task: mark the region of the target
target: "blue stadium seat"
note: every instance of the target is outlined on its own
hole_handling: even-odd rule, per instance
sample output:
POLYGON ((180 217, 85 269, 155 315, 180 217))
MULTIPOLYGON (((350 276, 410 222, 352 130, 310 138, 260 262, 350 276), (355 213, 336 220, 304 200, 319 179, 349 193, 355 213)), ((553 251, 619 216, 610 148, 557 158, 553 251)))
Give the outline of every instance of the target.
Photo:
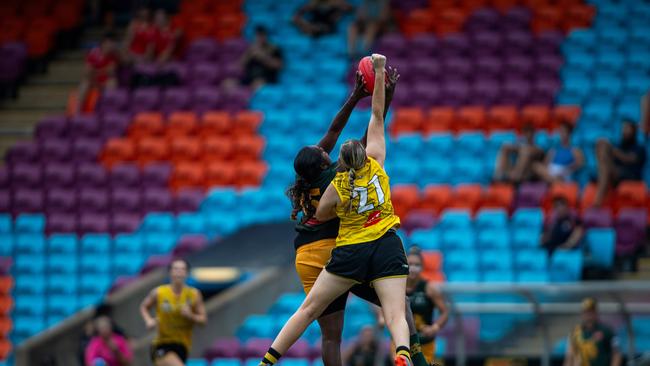
POLYGON ((79 286, 79 292, 89 295, 95 295, 100 296, 106 293, 110 287, 112 283, 112 279, 110 275, 106 274, 91 274, 87 275, 81 276, 79 286))
POLYGON ((484 271, 495 270, 503 270, 512 271, 513 266, 512 261, 512 253, 508 250, 484 250, 480 252, 480 263, 481 267, 484 271))
POLYGON ((16 276, 15 281, 15 286, 14 290, 15 294, 22 296, 26 294, 36 295, 45 294, 46 285, 45 276, 41 275, 31 275, 25 274, 16 276))
POLYGON ((211 189, 204 199, 201 205, 201 211, 206 212, 215 212, 213 211, 222 212, 227 212, 235 208, 237 199, 237 193, 234 189, 228 188, 211 189))
POLYGON ((41 316, 45 314, 46 308, 45 297, 42 295, 23 295, 21 296, 17 296, 15 300, 14 312, 14 316, 16 315, 41 316))
POLYGON ((471 213, 466 210, 453 209, 443 210, 438 225, 440 229, 445 230, 452 228, 468 228, 472 227, 472 222, 471 213))
POLYGON ((141 254, 137 253, 118 253, 114 255, 112 265, 112 273, 116 276, 129 276, 139 272, 145 262, 144 258, 141 254))
POLYGON ((476 215, 474 222, 476 228, 480 230, 485 229, 503 228, 507 228, 509 219, 506 210, 502 209, 481 209, 476 215))
POLYGON ((473 283, 480 282, 480 274, 476 271, 471 271, 461 270, 459 271, 452 271, 448 272, 447 276, 448 282, 455 283, 473 283))
MULTIPOLYGON (((596 67, 600 70, 604 70, 612 72, 618 72, 624 70, 625 66, 625 57, 620 53, 609 53, 599 53, 597 56, 596 67)), ((598 83, 595 84, 598 85, 598 83)))
POLYGON ((514 248, 538 248, 540 244, 540 237, 541 231, 540 229, 524 228, 515 228, 511 230, 512 246, 514 248))
POLYGON ((539 208, 522 208, 515 211, 512 217, 512 224, 513 228, 521 227, 526 228, 534 229, 540 231, 543 225, 544 215, 543 211, 539 208))
POLYGON ((246 359, 243 363, 243 366, 259 366, 259 361, 260 363, 259 357, 257 358, 250 358, 246 359))
MULTIPOLYGON (((47 279, 48 287, 48 294, 56 294, 73 295, 77 293, 79 285, 78 279, 76 274, 72 275, 49 275, 47 279)), ((85 277, 88 274, 84 274, 85 277)))
POLYGON ((627 56, 627 63, 626 67, 630 68, 634 68, 647 71, 650 70, 650 50, 638 48, 632 48, 628 49, 627 56))
POLYGON ((569 33, 562 46, 564 52, 588 52, 592 50, 596 47, 597 43, 597 37, 595 33, 591 30, 587 29, 574 29, 569 33))
POLYGON ((158 233, 152 232, 144 235, 143 251, 147 254, 163 254, 170 253, 174 248, 176 246, 177 238, 176 234, 172 233, 163 233, 165 232, 158 233))
POLYGON ((484 160, 480 157, 460 157, 452 166, 452 170, 451 183, 455 185, 466 183, 487 183, 489 177, 484 160))
POLYGON ((94 294, 81 294, 78 298, 78 303, 79 309, 85 308, 91 306, 95 307, 99 305, 103 302, 102 299, 102 295, 94 294))
POLYGON ((455 145, 456 151, 462 152, 466 154, 471 156, 478 157, 482 155, 484 151, 485 142, 486 142, 484 133, 479 132, 465 132, 458 135, 455 141, 455 145))
POLYGON ((583 257, 582 252, 575 250, 567 251, 561 250, 556 250, 551 259, 550 270, 551 280, 554 282, 571 282, 580 280, 583 264, 583 257))
POLYGON ((143 249, 143 243, 144 239, 142 234, 134 233, 122 233, 116 235, 114 239, 114 253, 131 253, 138 254, 142 253, 143 249))
POLYGON ((55 295, 53 296, 48 296, 48 314, 56 315, 60 315, 66 317, 74 313, 78 308, 78 302, 76 296, 67 296, 55 295))
POLYGON ((480 321, 481 325, 479 333, 479 337, 481 341, 490 343, 499 341, 505 337, 513 329, 512 315, 508 314, 488 314, 480 316, 480 321))
MULTIPOLYGON (((241 366, 242 364, 240 360, 236 358, 219 358, 214 360, 213 360, 210 366, 241 366)), ((204 363, 205 366, 207 366, 207 363, 204 363)))
POLYGON ((611 123, 611 119, 613 116, 614 110, 614 106, 610 103, 606 104, 602 103, 590 102, 583 106, 582 112, 580 117, 580 121, 581 125, 592 126, 596 125, 601 126, 611 123))
POLYGON ((192 358, 187 360, 186 366, 207 366, 209 365, 207 360, 203 359, 192 358))
POLYGON ((420 176, 417 182, 420 187, 424 187, 428 184, 446 184, 450 182, 452 175, 452 164, 450 159, 436 155, 432 155, 420 162, 420 171, 419 169, 420 176))
POLYGON ((625 76, 623 92, 627 94, 640 95, 647 91, 647 86, 650 81, 650 77, 646 72, 637 74, 633 73, 625 76))
POLYGON ((0 213, 0 234, 12 233, 13 229, 12 217, 10 214, 4 213, 0 213))
POLYGON ((477 240, 477 246, 482 249, 496 249, 509 250, 511 245, 510 240, 510 231, 506 228, 496 228, 492 229, 486 229, 478 231, 477 240))
POLYGON ((200 234, 205 233, 206 229, 205 218, 201 213, 195 213, 185 212, 179 214, 177 218, 177 228, 180 233, 187 234, 200 234))
POLYGON ((461 228, 457 229, 448 229, 443 232, 441 242, 442 246, 445 251, 458 249, 472 249, 476 247, 476 236, 474 232, 471 228, 461 228))
POLYGON ((489 137, 488 141, 490 150, 497 153, 504 144, 515 144, 518 138, 515 132, 507 131, 494 131, 489 137))
POLYGON ((76 253, 78 245, 78 240, 76 234, 52 234, 48 239, 48 245, 49 253, 59 253, 63 254, 76 253))
POLYGON ((573 50, 565 54, 565 63, 564 67, 572 69, 579 69, 584 71, 589 72, 594 69, 595 65, 595 60, 593 56, 590 52, 580 51, 573 51, 573 50))
POLYGON ((517 275, 517 282, 524 283, 549 283, 549 275, 547 271, 520 271, 517 275))
POLYGON ((606 268, 612 268, 614 262, 616 238, 616 233, 614 229, 602 228, 592 228, 587 231, 585 238, 585 246, 589 254, 589 262, 598 266, 606 268))
POLYGON ((19 214, 15 222, 15 228, 16 232, 21 233, 42 233, 45 228, 45 216, 42 214, 19 214))
POLYGON ((454 143, 454 139, 451 133, 442 133, 438 134, 433 134, 425 138, 424 143, 424 150, 432 155, 427 158, 437 156, 442 158, 447 156, 451 154, 454 143))
POLYGON ((43 316, 16 316, 14 324, 14 335, 18 335, 21 339, 25 339, 45 329, 45 322, 43 316))
POLYGON ((106 254, 83 254, 80 261, 80 266, 79 271, 85 275, 88 274, 96 274, 109 273, 111 265, 111 259, 110 255, 106 254))
POLYGON ((416 245, 424 250, 439 250, 441 247, 440 231, 434 228, 432 229, 417 229, 412 232, 408 239, 409 246, 416 245))
POLYGON ((10 233, 0 233, 0 243, 2 243, 2 245, 0 245, 0 256, 9 256, 7 257, 13 256, 15 241, 14 235, 10 233))
POLYGON ((419 165, 418 161, 411 158, 399 158, 388 161, 385 168, 386 172, 389 174, 392 184, 407 184, 415 182, 419 177, 419 171, 418 169, 419 165))
POLYGON ((284 358, 282 359, 281 359, 278 366, 310 366, 310 362, 309 359, 303 358, 284 358))
POLYGON ((81 241, 81 249, 82 253, 89 254, 108 254, 111 250, 111 245, 112 239, 110 234, 98 233, 90 233, 82 236, 81 241))
POLYGON ((14 269, 17 274, 42 274, 45 269, 45 257, 41 254, 20 254, 15 257, 14 269))
POLYGON ((533 270, 546 271, 548 268, 548 256, 546 251, 542 249, 538 248, 530 248, 528 249, 520 249, 515 252, 515 265, 517 269, 522 270, 533 270))
POLYGON ((484 272, 483 271, 482 280, 484 282, 511 283, 515 282, 515 277, 513 272, 508 270, 489 270, 484 272))
POLYGON ((466 271, 474 271, 478 270, 479 266, 479 260, 477 252, 473 250, 455 250, 445 252, 444 257, 444 262, 445 272, 466 271))
POLYGON ((45 236, 41 233, 21 233, 15 236, 15 253, 30 253, 34 254, 39 253, 44 253, 46 246, 45 236))
POLYGON ((397 137, 394 141, 392 145, 395 152, 404 153, 415 155, 420 154, 424 146, 424 142, 421 135, 417 134, 402 134, 397 137))
POLYGON ((273 338, 275 335, 275 330, 276 322, 272 316, 266 315, 258 315, 256 314, 248 316, 244 322, 237 331, 237 337, 244 342, 251 338, 273 338))
POLYGON ((613 73, 604 73, 597 75, 593 86, 592 93, 596 95, 609 97, 614 98, 618 96, 623 90, 623 83, 619 76, 612 72, 613 73))
MULTIPOLYGON (((614 120, 616 121, 631 120, 636 122, 641 120, 641 114, 640 107, 638 101, 635 104, 633 100, 621 100, 617 105, 615 111, 615 115, 614 120)), ((650 77, 648 81, 650 84, 650 77)))
POLYGON ((76 254, 52 254, 47 257, 47 264, 48 272, 52 274, 76 274, 78 266, 78 259, 76 254))
POLYGON ((280 296, 276 302, 272 306, 269 311, 269 314, 291 314, 296 311, 305 299, 305 294, 301 292, 295 293, 286 293, 280 296))
POLYGON ((176 219, 173 213, 167 212, 154 212, 146 215, 141 225, 141 230, 146 233, 175 232, 176 228, 176 219))

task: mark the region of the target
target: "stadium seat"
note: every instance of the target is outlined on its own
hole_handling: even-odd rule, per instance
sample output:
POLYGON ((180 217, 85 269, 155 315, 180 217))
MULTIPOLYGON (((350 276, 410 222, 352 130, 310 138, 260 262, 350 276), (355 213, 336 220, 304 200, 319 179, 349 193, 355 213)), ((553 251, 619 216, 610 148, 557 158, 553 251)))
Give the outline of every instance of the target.
POLYGON ((48 296, 48 303, 47 307, 48 311, 48 315, 59 315, 65 317, 69 316, 77 310, 78 306, 77 298, 74 296, 66 296, 57 295, 53 296, 48 296))
POLYGON ((580 280, 583 263, 583 257, 581 252, 577 250, 570 251, 555 251, 551 259, 550 270, 551 280, 554 282, 571 282, 580 280))
POLYGON ((512 260, 512 256, 510 251, 506 249, 506 250, 501 249, 499 250, 482 250, 480 254, 480 265, 483 271, 503 270, 507 271, 511 271, 513 267, 512 260))
POLYGON ((585 246, 589 254, 587 261, 588 262, 604 268, 612 268, 614 262, 616 239, 616 232, 610 228, 604 228, 600 229, 591 229, 587 230, 585 238, 585 246))
POLYGON ((15 225, 15 229, 17 233, 42 233, 45 228, 45 216, 41 214, 21 214, 16 218, 15 225))
POLYGON ((168 253, 172 251, 176 244, 177 239, 175 234, 169 233, 157 233, 148 233, 144 235, 143 252, 147 254, 159 254, 168 253))
POLYGON ((645 182, 625 181, 620 183, 616 190, 616 206, 619 208, 641 208, 645 207, 647 192, 647 188, 645 182))
POLYGON ((23 233, 15 236, 15 242, 14 244, 16 253, 34 254, 39 253, 43 253, 46 248, 46 243, 44 235, 40 234, 30 233, 23 233))
POLYGON ((538 208, 523 208, 515 211, 512 218, 512 222, 513 228, 525 228, 534 229, 539 231, 542 227, 544 219, 544 215, 543 211, 538 208))
POLYGON ((110 235, 106 234, 87 234, 81 237, 81 249, 83 253, 96 254, 105 254, 110 252, 112 244, 112 240, 110 235))
POLYGON ((523 228, 514 226, 511 232, 512 238, 512 245, 514 249, 521 248, 534 248, 539 247, 540 244, 541 226, 537 228, 523 228))
POLYGON ((454 272, 461 271, 474 271, 478 270, 479 266, 479 259, 477 253, 473 250, 453 250, 451 251, 446 251, 445 256, 444 265, 445 271, 450 277, 450 281, 454 272))
POLYGON ((16 279, 15 289, 14 290, 16 294, 22 295, 40 295, 45 293, 46 287, 45 277, 39 274, 37 275, 22 274, 17 276, 16 279))
POLYGON ((110 272, 111 261, 111 257, 106 254, 85 254, 81 256, 79 271, 85 274, 102 274, 110 272))
POLYGON ((461 184, 463 185, 456 186, 454 190, 454 194, 449 208, 458 209, 464 209, 468 210, 473 213, 478 209, 481 203, 482 195, 482 187, 477 184, 461 184))
POLYGON ((67 295, 76 295, 78 288, 78 280, 76 274, 62 274, 60 275, 52 275, 48 276, 47 281, 47 286, 48 294, 67 295))
POLYGON ((507 228, 494 228, 492 229, 484 229, 479 231, 477 237, 477 247, 483 249, 509 249, 511 245, 510 240, 510 234, 507 228))
POLYGON ((466 227, 464 228, 451 228, 445 229, 441 237, 443 248, 446 252, 446 250, 474 248, 476 245, 476 236, 471 227, 466 227))
POLYGON ((78 259, 76 254, 50 254, 47 259, 48 261, 47 266, 49 273, 54 274, 76 274, 78 265, 78 259))
POLYGON ((442 212, 440 219, 439 226, 442 230, 453 229, 460 229, 471 228, 472 224, 472 221, 470 212, 466 210, 458 210, 450 209, 442 212))
POLYGON ((188 359, 186 365, 189 366, 209 366, 208 361, 204 359, 200 359, 196 358, 198 359, 188 359))
POLYGON ((429 110, 428 116, 423 123, 422 127, 422 131, 425 135, 429 135, 435 133, 445 133, 451 131, 451 128, 455 120, 455 113, 453 108, 445 107, 434 107, 429 110))
POLYGON ((494 228, 507 228, 509 219, 508 214, 505 210, 499 209, 482 209, 476 213, 474 224, 478 230, 494 228))
POLYGON ((441 246, 441 241, 440 234, 439 230, 433 229, 416 229, 410 234, 408 242, 409 246, 416 245, 423 250, 439 250, 441 246))

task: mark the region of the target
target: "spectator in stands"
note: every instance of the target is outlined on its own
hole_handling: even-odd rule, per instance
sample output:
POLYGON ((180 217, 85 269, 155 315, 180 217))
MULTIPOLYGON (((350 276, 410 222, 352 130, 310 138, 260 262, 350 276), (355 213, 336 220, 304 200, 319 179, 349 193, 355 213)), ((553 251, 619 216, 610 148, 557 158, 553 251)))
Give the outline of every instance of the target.
POLYGON ((354 22, 348 27, 348 54, 352 59, 356 59, 361 55, 368 54, 371 46, 377 37, 384 29, 387 26, 390 19, 390 9, 388 0, 362 0, 356 12, 356 16, 354 22), (361 36, 361 42, 358 41, 359 36, 361 36))
POLYGON ((173 29, 169 21, 168 15, 164 9, 158 9, 154 15, 154 48, 153 52, 155 61, 160 64, 165 63, 171 59, 174 55, 178 41, 181 35, 181 31, 178 29, 173 29))
POLYGON ((564 361, 564 366, 620 366, 622 361, 622 356, 619 350, 618 340, 611 328, 599 320, 598 316, 596 300, 592 298, 583 299, 582 306, 582 322, 578 324, 570 335, 564 361))
POLYGON ((281 50, 276 46, 270 43, 268 39, 268 32, 262 25, 255 28, 255 38, 253 42, 249 47, 242 57, 241 63, 244 69, 244 75, 242 83, 246 85, 251 85, 255 90, 266 83, 277 83, 279 73, 283 66, 283 60, 281 50))
POLYGON ((86 349, 85 356, 85 366, 105 365, 108 366, 127 366, 131 364, 132 360, 132 352, 126 338, 113 332, 111 320, 106 316, 101 316, 96 319, 95 324, 97 334, 91 340, 86 349))
POLYGON ((116 48, 115 35, 110 32, 106 32, 103 36, 99 46, 95 47, 88 52, 86 59, 85 71, 80 84, 78 93, 77 114, 86 110, 87 98, 91 89, 98 89, 100 92, 105 89, 117 87, 116 71, 119 61, 119 56, 116 48))
POLYGON ((646 152, 644 146, 638 143, 637 136, 637 127, 634 122, 627 120, 623 122, 621 142, 615 147, 608 141, 604 139, 599 140, 596 145, 596 155, 598 163, 598 172, 597 191, 594 204, 596 207, 601 206, 610 186, 615 185, 619 182, 625 180, 642 180, 643 173, 643 169, 646 159, 646 152))
POLYGON ((153 56, 155 41, 155 28, 151 20, 150 10, 146 7, 143 7, 138 10, 137 14, 128 26, 124 42, 124 59, 129 63, 135 64, 150 61, 153 56))
POLYGON ((515 144, 503 144, 498 155, 493 180, 497 182, 505 182, 518 183, 532 180, 533 176, 532 167, 535 162, 543 161, 544 151, 534 143, 535 129, 532 123, 525 123, 522 129, 522 135, 515 144))
POLYGON ((547 153, 543 162, 538 162, 533 164, 533 171, 538 178, 548 183, 567 181, 573 180, 573 175, 584 165, 584 156, 582 152, 579 148, 572 145, 571 138, 573 127, 571 123, 565 121, 561 123, 559 129, 560 137, 560 141, 559 145, 550 149, 547 153))
POLYGON ((358 337, 351 346, 346 349, 342 356, 343 366, 377 366, 384 365, 386 362, 385 357, 382 357, 383 354, 380 343, 376 336, 374 327, 368 325, 363 327, 358 337))
POLYGON ((300 7, 294 16, 293 20, 297 27, 304 33, 310 36, 317 37, 324 35, 330 34, 336 31, 336 25, 344 13, 351 10, 351 6, 343 0, 311 0, 304 5, 300 7))
POLYGON ((553 211, 552 222, 547 227, 542 236, 542 245, 549 253, 550 257, 556 249, 570 250, 576 248, 580 242, 584 233, 584 229, 582 223, 576 214, 570 208, 568 200, 562 196, 554 197, 553 204, 554 209, 553 211))

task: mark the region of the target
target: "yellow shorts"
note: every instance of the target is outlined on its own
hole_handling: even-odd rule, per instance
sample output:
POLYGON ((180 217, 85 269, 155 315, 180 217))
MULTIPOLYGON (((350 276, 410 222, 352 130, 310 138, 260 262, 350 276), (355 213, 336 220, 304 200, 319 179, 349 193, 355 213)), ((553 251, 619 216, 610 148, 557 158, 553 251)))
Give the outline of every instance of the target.
POLYGON ((435 341, 433 341, 426 344, 422 344, 421 347, 422 352, 428 364, 433 364, 435 353, 435 341))
POLYGON ((324 239, 312 243, 306 244, 298 248, 296 255, 295 266, 303 286, 304 291, 308 294, 315 282, 317 278, 331 257, 331 253, 336 245, 336 239, 324 239))

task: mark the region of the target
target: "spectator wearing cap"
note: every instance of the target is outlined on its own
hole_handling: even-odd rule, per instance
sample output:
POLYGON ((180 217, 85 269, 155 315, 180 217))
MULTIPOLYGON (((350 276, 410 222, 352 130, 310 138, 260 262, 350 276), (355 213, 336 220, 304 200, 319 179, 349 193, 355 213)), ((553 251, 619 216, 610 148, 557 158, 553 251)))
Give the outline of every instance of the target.
POLYGON ((598 305, 595 299, 591 298, 585 298, 582 303, 582 315, 581 323, 577 325, 569 336, 569 340, 565 356, 564 366, 621 366, 622 357, 619 348, 618 341, 612 329, 608 326, 600 321, 598 315, 598 305))

